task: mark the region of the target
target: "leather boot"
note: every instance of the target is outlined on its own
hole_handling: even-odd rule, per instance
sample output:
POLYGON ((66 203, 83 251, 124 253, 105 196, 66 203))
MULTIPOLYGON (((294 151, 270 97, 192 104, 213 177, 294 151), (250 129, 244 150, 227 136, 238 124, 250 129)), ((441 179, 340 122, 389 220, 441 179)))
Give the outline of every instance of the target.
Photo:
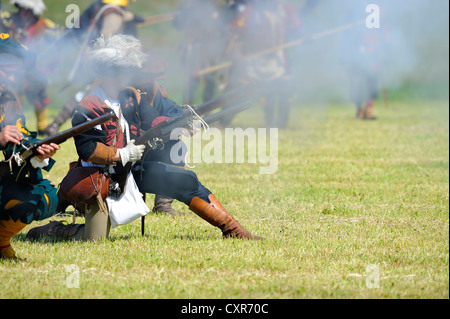
POLYGON ((215 197, 212 193, 209 197, 210 203, 207 202, 197 197, 193 198, 189 206, 190 210, 212 225, 221 229, 224 238, 252 239, 253 240, 262 240, 263 238, 253 235, 235 220, 225 209, 215 197))
POLYGON ((181 212, 174 209, 171 206, 174 200, 172 198, 160 195, 155 195, 155 199, 154 203, 153 212, 154 213, 164 214, 173 216, 186 215, 186 213, 181 212))
POLYGON ((375 101, 371 100, 368 102, 367 103, 365 112, 364 117, 365 120, 376 120, 377 118, 373 113, 374 102, 375 101))
POLYGON ((73 239, 77 239, 75 236, 80 228, 85 225, 79 224, 65 224, 61 222, 57 221, 51 221, 49 224, 31 229, 27 234, 26 237, 27 240, 36 240, 42 237, 53 238, 73 239))
POLYGON ((361 107, 359 107, 357 108, 356 119, 361 119, 361 120, 365 118, 365 110, 361 107))
POLYGON ((11 245, 11 239, 23 229, 27 226, 19 220, 14 222, 10 217, 8 220, 0 220, 0 259, 4 259, 19 260, 16 256, 15 252, 11 245))

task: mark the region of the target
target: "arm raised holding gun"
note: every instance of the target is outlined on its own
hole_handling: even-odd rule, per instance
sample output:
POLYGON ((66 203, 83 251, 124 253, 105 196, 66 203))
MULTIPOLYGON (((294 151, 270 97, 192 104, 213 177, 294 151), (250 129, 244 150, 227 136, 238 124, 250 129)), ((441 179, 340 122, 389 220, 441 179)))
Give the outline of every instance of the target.
POLYGON ((114 111, 109 113, 95 119, 89 120, 87 122, 66 130, 55 135, 29 144, 22 142, 21 144, 24 149, 21 153, 22 160, 26 160, 28 158, 32 155, 39 155, 39 148, 45 145, 57 144, 57 145, 61 144, 65 142, 71 138, 94 128, 98 125, 102 124, 112 119, 116 118, 114 111))
POLYGON ((196 107, 184 106, 184 111, 181 116, 173 118, 167 118, 155 125, 137 138, 134 144, 139 145, 145 144, 154 150, 161 144, 168 142, 175 131, 180 129, 193 130, 193 122, 196 116, 199 121, 204 122, 209 125, 219 121, 227 116, 236 114, 245 110, 251 107, 250 102, 244 98, 244 94, 248 97, 250 87, 236 89, 200 105, 196 107), (218 108, 223 110, 211 114, 209 113, 216 111, 218 108))
POLYGON ((47 159, 54 155, 59 148, 59 145, 71 138, 94 128, 99 125, 117 117, 114 112, 111 112, 102 116, 79 125, 50 137, 41 140, 31 139, 27 137, 23 140, 23 135, 18 128, 14 129, 15 126, 9 126, 5 127, 5 141, 11 142, 7 144, 9 148, 14 147, 12 155, 9 160, 1 163, 2 176, 6 170, 5 164, 9 161, 9 167, 11 174, 15 167, 20 166, 27 161, 32 161, 33 165, 41 168, 48 165, 41 166, 38 162, 47 159), (38 160, 33 159, 38 156, 38 160), (14 149, 18 149, 16 153, 14 149))

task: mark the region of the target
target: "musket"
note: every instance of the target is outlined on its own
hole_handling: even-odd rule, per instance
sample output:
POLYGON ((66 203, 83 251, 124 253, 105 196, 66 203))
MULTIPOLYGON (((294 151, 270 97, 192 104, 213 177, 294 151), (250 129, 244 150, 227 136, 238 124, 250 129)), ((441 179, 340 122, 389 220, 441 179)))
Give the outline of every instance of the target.
MULTIPOLYGON (((194 113, 192 110, 185 110, 182 115, 176 118, 170 118, 154 126, 138 137, 135 141, 135 145, 145 145, 152 149, 155 149, 159 146, 175 138, 177 138, 182 134, 182 130, 188 130, 192 129, 192 117, 194 113)), ((230 101, 230 94, 225 94, 194 108, 195 114, 199 116, 219 108, 224 107, 223 110, 209 115, 202 119, 202 121, 206 121, 206 123, 211 124, 222 119, 223 117, 238 113, 247 109, 252 105, 248 101, 233 105, 224 106, 226 100, 230 101)), ((123 190, 125 185, 128 174, 132 168, 133 163, 128 163, 121 169, 119 169, 118 174, 119 187, 123 190)))
MULTIPOLYGON (((141 145, 145 144, 155 150, 158 146, 167 142, 173 138, 180 136, 183 129, 187 130, 192 129, 192 124, 191 119, 192 113, 188 112, 177 118, 170 118, 163 122, 156 125, 147 131, 142 135, 136 139, 136 145, 141 145)), ((242 103, 234 105, 223 110, 206 116, 200 119, 207 123, 205 124, 211 125, 229 116, 245 111, 251 107, 251 103, 247 101, 242 103)))
POLYGON ((222 111, 212 114, 206 116, 202 119, 209 125, 221 121, 222 119, 242 112, 250 108, 251 108, 252 104, 248 101, 235 105, 229 108, 227 108, 222 111))
MULTIPOLYGON (((178 138, 181 134, 182 130, 191 130, 193 125, 192 121, 194 116, 200 117, 202 121, 206 120, 212 123, 221 119, 225 116, 229 116, 231 113, 235 114, 243 111, 249 108, 250 102, 243 102, 237 103, 236 100, 241 99, 245 95, 249 95, 250 90, 254 89, 254 85, 250 84, 233 90, 193 108, 188 108, 179 116, 175 118, 169 118, 162 122, 154 126, 136 138, 135 145, 145 145, 151 149, 155 149, 174 138, 178 138), (223 110, 213 114, 207 115, 204 120, 201 116, 203 116, 220 108, 223 110)), ((133 163, 128 162, 122 169, 117 170, 119 188, 123 191, 128 173, 131 171, 133 163)))
POLYGON ((85 35, 85 38, 80 48, 76 59, 71 70, 68 75, 68 80, 67 78, 68 83, 62 88, 58 92, 58 94, 62 93, 65 90, 72 85, 74 79, 76 74, 77 73, 82 61, 86 54, 86 49, 88 48, 89 42, 97 24, 104 12, 109 9, 114 8, 119 10, 123 10, 119 6, 110 4, 106 4, 97 13, 89 26, 85 35))
MULTIPOLYGON (((189 129, 189 121, 181 121, 179 122, 172 122, 173 125, 169 125, 168 127, 161 128, 159 131, 152 128, 139 138, 137 139, 136 144, 142 144, 147 143, 151 148, 155 149, 160 143, 164 143, 170 140, 172 130, 179 129, 181 125, 181 128, 189 129), (151 139, 146 141, 149 137, 151 139)), ((240 104, 235 105, 218 112, 206 116, 203 119, 206 123, 210 125, 230 115, 233 115, 248 109, 251 107, 251 103, 247 101, 240 104)), ((145 234, 145 216, 141 216, 141 235, 144 236, 145 234)), ((131 169, 131 165, 129 162, 126 167, 126 172, 131 169)), ((121 182, 120 185, 124 185, 121 182)), ((145 199, 145 193, 144 196, 145 199)))
POLYGON ((155 149, 159 145, 168 141, 172 132, 176 129, 184 128, 189 129, 192 125, 191 120, 193 114, 202 117, 220 108, 224 110, 211 115, 209 115, 203 119, 206 123, 210 124, 218 121, 227 115, 235 114, 249 108, 250 103, 248 101, 238 103, 237 100, 243 100, 244 96, 248 96, 250 92, 255 88, 251 85, 247 85, 230 91, 222 95, 193 108, 184 110, 181 116, 174 118, 170 118, 156 125, 138 137, 135 142, 136 145, 142 145, 146 144, 151 148, 155 149))
MULTIPOLYGON (((36 151, 40 146, 53 143, 58 145, 63 143, 69 139, 85 132, 94 128, 98 125, 100 125, 112 119, 117 118, 115 113, 112 110, 111 112, 94 119, 88 121, 74 127, 58 133, 57 134, 37 141, 29 142, 25 140, 21 142, 22 149, 16 158, 12 157, 16 160, 14 161, 24 162, 31 158, 31 157, 40 154, 36 151)), ((7 162, 3 160, 0 164, 7 164, 7 162)), ((16 164, 20 166, 18 162, 16 164)))
MULTIPOLYGON (((304 43, 307 39, 299 39, 279 45, 279 46, 269 48, 243 57, 243 60, 252 60, 256 58, 270 54, 293 47, 297 46, 304 43)), ((358 21, 360 22, 344 25, 328 30, 310 36, 310 40, 315 40, 350 29, 362 22, 358 21)), ((225 61, 225 62, 206 68, 197 72, 196 75, 201 76, 215 72, 224 69, 231 67, 234 63, 231 61, 225 61)))
POLYGON ((151 16, 144 18, 146 20, 142 23, 138 24, 139 27, 144 27, 152 25, 173 21, 177 12, 173 12, 171 13, 163 14, 151 16))

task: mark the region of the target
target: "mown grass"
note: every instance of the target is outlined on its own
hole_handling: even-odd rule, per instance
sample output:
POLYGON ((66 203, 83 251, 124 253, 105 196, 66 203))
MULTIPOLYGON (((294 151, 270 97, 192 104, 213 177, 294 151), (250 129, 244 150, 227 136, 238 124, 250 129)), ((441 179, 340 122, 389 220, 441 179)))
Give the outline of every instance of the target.
MULTIPOLYGON (((28 229, 44 223, 34 223, 14 239, 14 247, 24 262, 0 262, 0 298, 448 298, 449 220, 448 103, 436 101, 395 102, 390 109, 377 108, 380 120, 372 122, 360 122, 352 119, 353 109, 347 105, 296 107, 293 112, 291 129, 279 132, 279 169, 275 175, 259 175, 259 164, 197 164, 195 170, 203 183, 213 191, 231 213, 252 232, 266 238, 264 242, 256 242, 221 239, 220 232, 193 214, 182 218, 148 215, 146 237, 140 237, 140 221, 112 230, 110 239, 97 243, 49 241, 27 242, 24 238, 28 229), (80 289, 69 289, 65 283, 71 272, 67 265, 76 265, 80 271, 80 289), (380 288, 367 287, 370 264, 379 268, 380 288)), ((67 142, 56 157, 58 163, 48 176, 56 185, 64 175, 67 162, 74 159, 72 144, 67 142)), ((244 126, 261 124, 262 112, 256 108, 256 115, 249 119, 244 112, 234 123, 244 126)), ((151 208, 153 196, 149 196, 148 204, 151 208)), ((187 211, 179 202, 177 208, 187 211)))
MULTIPOLYGON (((259 175, 260 164, 196 164, 195 171, 201 180, 239 221, 252 232, 266 238, 261 242, 223 240, 219 231, 194 215, 176 218, 150 215, 146 218, 146 236, 140 236, 140 221, 112 230, 110 238, 99 243, 55 241, 27 242, 24 237, 29 229, 48 222, 33 223, 14 239, 13 245, 23 262, 0 262, 0 298, 449 298, 449 292, 449 113, 448 100, 441 101, 412 99, 402 96, 387 109, 378 106, 376 112, 380 119, 373 122, 360 122, 353 119, 354 109, 348 104, 298 104, 293 110, 289 129, 279 132, 279 166, 276 175, 259 175), (372 273, 366 271, 371 264, 379 268, 380 288, 369 288, 366 281, 372 273), (79 289, 68 289, 67 281, 71 275, 70 265, 75 265, 80 271, 79 289)), ((160 26, 140 30, 144 43, 157 45, 160 53, 171 62, 177 57, 176 49, 180 35, 172 29, 160 26)), ((47 176, 56 186, 65 175, 69 162, 77 159, 73 142, 69 141, 55 157, 57 163, 47 176)), ((169 93, 175 101, 181 101, 182 71, 175 62, 168 70, 169 93)), ((168 12, 174 8, 177 1, 168 1, 150 6, 146 1, 131 3, 135 11, 148 15, 168 12)), ((233 124, 240 127, 260 127, 263 123, 263 112, 257 107, 238 116, 233 124)), ((59 23, 64 23, 66 5, 73 1, 47 0, 47 16, 59 23)), ((67 97, 52 94, 53 101, 50 115, 54 117, 67 97)), ((33 112, 26 106, 28 128, 36 127, 33 112)), ((76 1, 82 9, 89 4, 89 0, 76 1)), ((58 82, 50 89, 56 92, 63 83, 58 82)), ((175 203, 176 208, 188 211, 181 203, 175 203)), ((151 208, 153 196, 149 195, 146 201, 151 208)))

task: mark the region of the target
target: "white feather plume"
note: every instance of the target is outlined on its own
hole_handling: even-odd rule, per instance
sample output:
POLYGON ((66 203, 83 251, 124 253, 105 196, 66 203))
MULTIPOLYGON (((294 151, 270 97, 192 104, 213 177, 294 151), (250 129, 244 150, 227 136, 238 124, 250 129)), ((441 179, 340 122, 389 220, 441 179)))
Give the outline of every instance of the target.
POLYGON ((91 62, 100 67, 105 67, 142 68, 146 56, 143 51, 141 42, 133 36, 125 35, 113 35, 107 38, 102 35, 95 42, 92 47, 91 55, 91 62))
POLYGON ((26 9, 32 10, 34 15, 40 17, 46 9, 46 7, 43 1, 44 0, 12 0, 9 2, 13 5, 17 5, 16 4, 26 9))

